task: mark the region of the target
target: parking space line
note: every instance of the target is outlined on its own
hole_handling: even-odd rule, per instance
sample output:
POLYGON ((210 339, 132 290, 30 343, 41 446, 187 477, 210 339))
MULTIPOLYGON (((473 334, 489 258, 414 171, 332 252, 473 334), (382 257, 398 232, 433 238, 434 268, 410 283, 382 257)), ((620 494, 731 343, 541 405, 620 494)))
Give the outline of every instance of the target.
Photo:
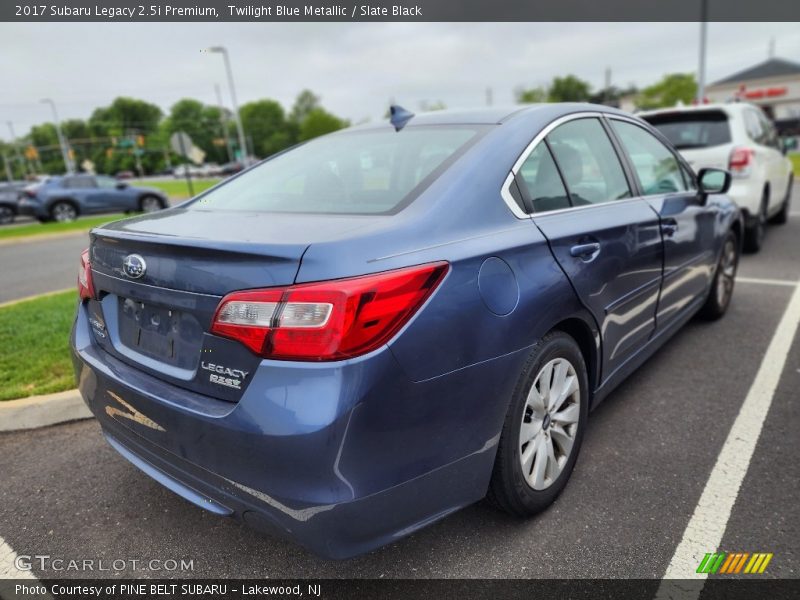
POLYGON ((37 580, 31 571, 18 570, 16 561, 18 556, 11 546, 0 536, 0 579, 24 579, 37 580))
POLYGON ((752 278, 746 277, 740 277, 736 276, 736 282, 750 284, 770 285, 794 287, 798 285, 798 281, 779 279, 752 278))
MULTIPOLYGON (((704 553, 716 551, 720 544, 741 485, 748 468, 787 359, 800 319, 800 285, 796 285, 794 292, 775 331, 751 386, 718 456, 698 503, 664 575, 665 580, 683 579, 702 580, 707 578, 707 573, 695 573, 704 553)), ((678 582, 663 581, 655 598, 679 598, 699 597, 704 582, 681 588, 678 582)))

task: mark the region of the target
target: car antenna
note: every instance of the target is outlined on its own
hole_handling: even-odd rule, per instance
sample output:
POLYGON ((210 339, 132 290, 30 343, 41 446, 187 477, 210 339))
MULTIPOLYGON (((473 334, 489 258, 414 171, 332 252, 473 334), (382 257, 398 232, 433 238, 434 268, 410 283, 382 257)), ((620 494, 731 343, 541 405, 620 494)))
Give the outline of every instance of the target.
POLYGON ((396 132, 399 132, 415 115, 415 114, 398 105, 390 105, 390 122, 394 127, 396 132))

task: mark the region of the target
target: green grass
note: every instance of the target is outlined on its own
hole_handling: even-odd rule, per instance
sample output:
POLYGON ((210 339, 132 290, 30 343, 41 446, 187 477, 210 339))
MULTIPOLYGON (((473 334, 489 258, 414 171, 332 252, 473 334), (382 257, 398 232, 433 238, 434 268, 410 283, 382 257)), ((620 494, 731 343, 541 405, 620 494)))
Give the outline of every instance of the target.
POLYGON ((75 387, 75 383, 68 345, 69 334, 77 302, 77 292, 69 291, 50 296, 33 299, 9 306, 0 307, 0 401, 67 390, 75 387))
POLYGON ((124 218, 130 215, 120 214, 105 215, 80 219, 72 222, 58 223, 54 222, 40 223, 34 223, 27 225, 23 225, 12 227, 4 227, 0 228, 0 239, 16 238, 47 234, 75 231, 87 231, 96 226, 124 218))
MULTIPOLYGON (((189 198, 189 192, 185 178, 163 181, 135 181, 131 185, 140 185, 159 189, 165 193, 171 198, 177 200, 189 198)), ((196 195, 208 189, 219 182, 220 178, 212 179, 192 180, 194 194, 196 195)))
POLYGON ((800 153, 792 153, 788 155, 792 163, 794 171, 795 176, 800 177, 800 153))

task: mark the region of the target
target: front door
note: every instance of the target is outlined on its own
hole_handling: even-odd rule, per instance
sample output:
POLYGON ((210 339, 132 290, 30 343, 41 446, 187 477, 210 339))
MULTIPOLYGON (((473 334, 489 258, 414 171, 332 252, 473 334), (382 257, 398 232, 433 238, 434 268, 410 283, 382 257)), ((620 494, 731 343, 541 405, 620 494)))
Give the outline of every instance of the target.
POLYGON ((704 204, 695 186, 692 175, 687 173, 674 153, 653 134, 640 125, 611 117, 608 121, 630 161, 644 199, 659 214, 664 245, 664 276, 657 314, 657 329, 667 328, 674 321, 679 320, 703 298, 709 288, 716 260, 714 252, 715 228, 715 215, 704 204))

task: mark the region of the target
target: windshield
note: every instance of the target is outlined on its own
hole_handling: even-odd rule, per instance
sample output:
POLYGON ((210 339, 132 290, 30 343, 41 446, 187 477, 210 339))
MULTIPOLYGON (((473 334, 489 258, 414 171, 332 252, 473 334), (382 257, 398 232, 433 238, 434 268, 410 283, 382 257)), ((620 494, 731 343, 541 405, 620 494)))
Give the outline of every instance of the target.
POLYGON ((731 138, 727 115, 721 111, 695 111, 683 113, 671 113, 642 117, 655 127, 678 149, 702 148, 726 144, 731 142, 731 138))
POLYGON ((319 138, 277 156, 233 179, 190 204, 189 208, 197 210, 230 210, 301 213, 376 214, 393 214, 406 206, 478 138, 484 127, 464 126, 409 127, 399 132, 387 129, 346 132, 319 138))

